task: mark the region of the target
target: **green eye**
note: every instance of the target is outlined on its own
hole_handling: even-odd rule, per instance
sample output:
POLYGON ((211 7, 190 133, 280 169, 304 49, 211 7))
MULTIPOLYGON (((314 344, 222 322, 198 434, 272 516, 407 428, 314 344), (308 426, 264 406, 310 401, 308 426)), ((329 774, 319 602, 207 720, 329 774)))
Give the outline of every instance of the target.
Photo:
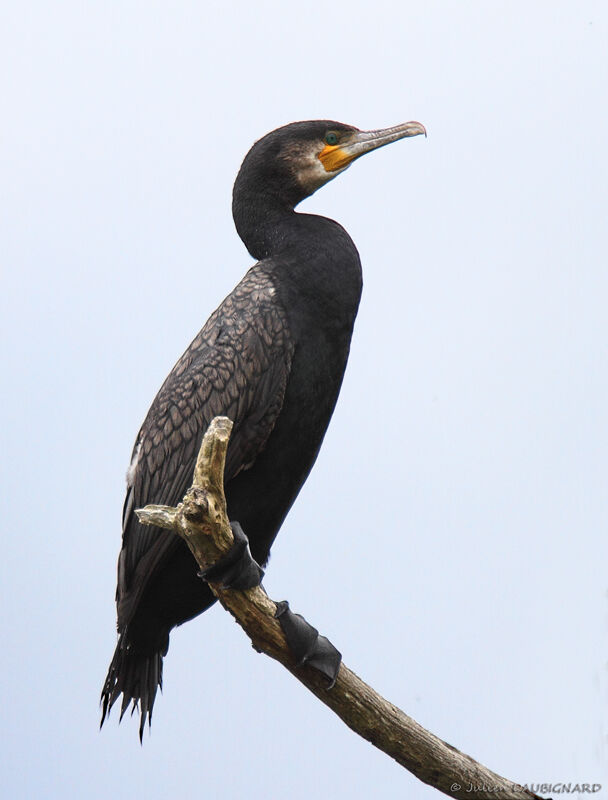
POLYGON ((338 137, 336 133, 332 132, 330 132, 326 134, 325 141, 327 145, 333 146, 337 145, 338 141, 338 137))

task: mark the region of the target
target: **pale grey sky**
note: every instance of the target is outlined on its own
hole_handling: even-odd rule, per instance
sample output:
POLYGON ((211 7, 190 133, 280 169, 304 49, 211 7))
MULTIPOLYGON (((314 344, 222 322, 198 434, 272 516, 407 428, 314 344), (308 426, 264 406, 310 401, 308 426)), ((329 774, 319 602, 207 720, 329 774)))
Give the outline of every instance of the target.
POLYGON ((608 7, 603 2, 355 2, 298 6, 275 2, 19 3, 3 10, 0 43, 3 120, 0 135, 4 432, 2 482, 5 491, 0 746, 2 796, 14 798, 264 798, 424 798, 438 795, 350 732, 278 665, 256 654, 230 618, 217 608, 173 633, 151 735, 139 746, 134 719, 98 729, 98 695, 115 643, 114 586, 126 465, 137 429, 166 372, 251 262, 231 225, 230 200, 233 178, 250 143, 274 127, 296 119, 331 118, 369 129, 418 118, 430 136, 397 143, 363 159, 304 204, 306 210, 335 217, 348 229, 362 254, 365 288, 343 391, 317 465, 278 537, 265 584, 272 598, 288 600, 339 647, 349 667, 433 732, 510 778, 529 783, 566 781, 608 784, 607 755, 607 353, 608 7))

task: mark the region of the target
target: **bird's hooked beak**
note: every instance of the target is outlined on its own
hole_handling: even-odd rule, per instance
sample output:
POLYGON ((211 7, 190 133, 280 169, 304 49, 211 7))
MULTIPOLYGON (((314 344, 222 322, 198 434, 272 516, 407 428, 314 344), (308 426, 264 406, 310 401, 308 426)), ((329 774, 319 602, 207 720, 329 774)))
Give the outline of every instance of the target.
POLYGON ((426 129, 420 122, 411 121, 393 127, 368 131, 353 131, 348 137, 334 145, 326 144, 318 156, 326 172, 334 172, 344 169, 357 158, 373 150, 403 138, 426 134, 426 129))

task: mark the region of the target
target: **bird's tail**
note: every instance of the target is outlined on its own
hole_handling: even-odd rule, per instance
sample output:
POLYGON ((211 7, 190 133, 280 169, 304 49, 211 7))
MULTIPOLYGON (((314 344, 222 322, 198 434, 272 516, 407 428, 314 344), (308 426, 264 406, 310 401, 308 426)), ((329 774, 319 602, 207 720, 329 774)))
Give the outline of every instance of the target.
POLYGON ((150 727, 157 688, 162 686, 163 653, 142 654, 133 650, 125 640, 124 631, 120 636, 101 694, 102 715, 100 728, 121 692, 123 696, 120 713, 121 721, 132 701, 132 714, 139 708, 140 717, 139 736, 141 743, 147 718, 150 727))

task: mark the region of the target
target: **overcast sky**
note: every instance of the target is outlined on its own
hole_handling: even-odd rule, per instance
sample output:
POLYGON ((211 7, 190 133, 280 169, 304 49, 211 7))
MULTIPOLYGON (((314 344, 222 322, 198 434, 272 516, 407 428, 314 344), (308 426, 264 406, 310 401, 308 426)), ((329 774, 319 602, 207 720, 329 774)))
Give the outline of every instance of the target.
POLYGON ((420 723, 505 776, 524 783, 575 781, 608 785, 607 422, 608 6, 601 2, 364 2, 299 4, 259 2, 17 3, 3 9, 0 42, 3 123, 0 128, 1 343, 4 367, 2 619, 0 780, 6 798, 256 798, 427 798, 439 796, 351 732, 282 668, 254 652, 232 619, 218 607, 173 633, 151 732, 139 746, 136 720, 112 718, 99 734, 98 695, 116 642, 114 592, 125 472, 136 432, 162 380, 204 321, 252 263, 231 224, 231 184, 247 148, 268 130, 296 119, 330 118, 368 129, 419 119, 430 135, 396 143, 363 159, 301 206, 336 218, 347 228, 362 254, 365 287, 343 391, 317 464, 278 537, 264 584, 273 599, 286 598, 340 648, 349 667, 420 723))

